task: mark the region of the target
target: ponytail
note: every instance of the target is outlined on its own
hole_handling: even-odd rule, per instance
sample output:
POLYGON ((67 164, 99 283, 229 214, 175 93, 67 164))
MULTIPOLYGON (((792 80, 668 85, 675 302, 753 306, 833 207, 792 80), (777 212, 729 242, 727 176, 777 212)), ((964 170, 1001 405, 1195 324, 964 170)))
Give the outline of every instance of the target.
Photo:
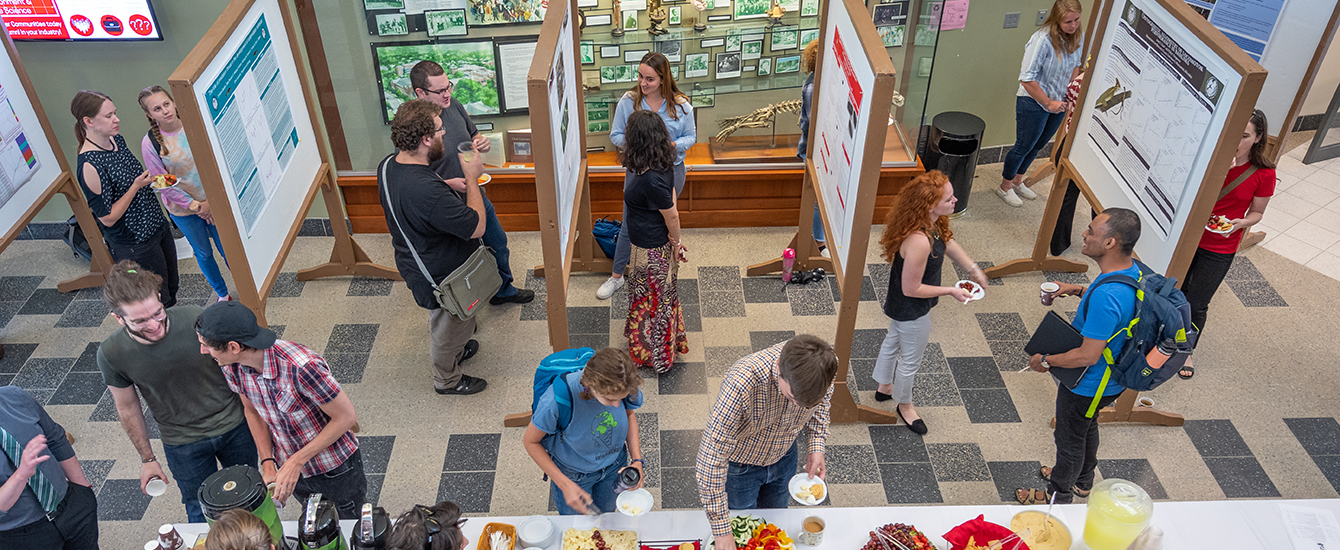
POLYGON ((89 90, 82 90, 76 93, 71 103, 70 110, 75 119, 74 131, 80 148, 87 139, 87 130, 82 119, 96 117, 105 102, 111 101, 109 96, 101 92, 89 90))

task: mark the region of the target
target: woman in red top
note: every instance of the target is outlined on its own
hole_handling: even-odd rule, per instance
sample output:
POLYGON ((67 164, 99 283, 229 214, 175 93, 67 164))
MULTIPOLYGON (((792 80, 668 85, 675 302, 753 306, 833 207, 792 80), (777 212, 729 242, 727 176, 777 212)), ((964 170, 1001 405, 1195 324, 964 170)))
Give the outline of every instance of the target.
MULTIPOLYGON (((1265 113, 1255 109, 1240 140, 1230 169, 1224 183, 1225 190, 1244 175, 1249 174, 1240 183, 1215 203, 1212 214, 1228 218, 1233 228, 1225 235, 1205 230, 1183 282, 1182 289, 1191 307, 1192 321, 1203 337, 1209 303, 1230 269, 1241 240, 1250 226, 1260 222, 1275 188, 1276 176, 1273 163, 1266 159, 1263 154, 1268 128, 1265 113)), ((1195 373, 1189 358, 1179 374, 1182 379, 1190 379, 1195 373)))

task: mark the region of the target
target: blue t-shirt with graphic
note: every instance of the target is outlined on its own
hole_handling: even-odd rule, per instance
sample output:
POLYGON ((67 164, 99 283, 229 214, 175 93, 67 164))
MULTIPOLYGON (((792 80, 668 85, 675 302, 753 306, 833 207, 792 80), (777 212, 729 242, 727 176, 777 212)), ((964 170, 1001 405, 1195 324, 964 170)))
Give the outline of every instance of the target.
POLYGON ((625 447, 628 434, 628 420, 627 411, 642 407, 644 397, 640 389, 635 395, 622 399, 616 406, 604 406, 596 399, 585 400, 580 397, 580 378, 583 371, 579 371, 564 376, 569 383, 573 409, 570 424, 558 434, 558 406, 552 386, 542 395, 533 413, 531 421, 538 429, 547 434, 556 434, 548 448, 550 455, 560 466, 586 473, 597 472, 611 464, 625 447))
MULTIPOLYGON (((1138 267, 1133 263, 1129 268, 1100 275, 1089 287, 1082 299, 1079 310, 1072 324, 1084 337, 1105 341, 1120 329, 1126 327, 1134 317, 1137 299, 1135 289, 1128 285, 1120 283, 1110 283, 1099 287, 1097 284, 1114 275, 1121 274, 1139 281, 1140 275, 1138 267)), ((1093 397, 1096 393, 1106 367, 1106 360, 1100 357, 1095 365, 1088 370, 1073 391, 1079 395, 1093 397)), ((1111 340, 1107 346, 1115 361, 1129 336, 1124 332, 1111 340)), ((1125 388, 1110 379, 1102 395, 1109 396, 1121 393, 1125 388)))

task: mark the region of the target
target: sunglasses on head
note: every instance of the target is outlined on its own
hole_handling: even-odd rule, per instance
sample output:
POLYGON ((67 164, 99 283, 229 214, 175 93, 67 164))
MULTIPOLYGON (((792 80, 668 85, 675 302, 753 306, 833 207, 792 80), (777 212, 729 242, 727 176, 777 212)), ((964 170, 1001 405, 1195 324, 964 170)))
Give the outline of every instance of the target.
MULTIPOLYGON (((425 506, 420 505, 416 505, 415 509, 423 515, 427 538, 424 545, 425 550, 431 550, 434 538, 442 533, 443 527, 439 521, 433 517, 434 510, 425 506)), ((465 523, 466 518, 461 518, 451 526, 459 529, 459 527, 465 523)), ((453 539, 453 547, 460 546, 453 539)), ((459 548, 454 549, 459 550, 459 548)))

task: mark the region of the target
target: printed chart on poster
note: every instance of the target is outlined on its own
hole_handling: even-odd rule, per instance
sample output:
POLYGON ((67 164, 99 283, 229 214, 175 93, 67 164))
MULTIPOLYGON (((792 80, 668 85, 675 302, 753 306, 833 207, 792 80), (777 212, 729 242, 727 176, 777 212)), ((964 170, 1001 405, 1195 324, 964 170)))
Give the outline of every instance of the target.
POLYGON ((283 246, 284 238, 297 216, 321 164, 291 48, 277 0, 258 0, 194 83, 194 89, 234 215, 257 284, 265 280, 283 246))
POLYGON ((868 116, 875 77, 842 1, 828 2, 828 28, 825 34, 821 81, 818 87, 818 109, 814 116, 815 139, 814 164, 817 177, 816 186, 822 196, 831 226, 828 243, 841 266, 846 266, 854 215, 853 203, 857 191, 868 129, 868 116))
POLYGON ((34 40, 162 40, 160 30, 149 0, 2 0, 0 4, 0 11, 10 37, 17 40, 29 39, 34 40))
POLYGON ((550 128, 552 142, 559 225, 560 258, 565 258, 569 240, 575 197, 580 175, 581 147, 578 132, 580 128, 576 89, 578 64, 574 53, 571 17, 565 18, 559 34, 551 70, 547 82, 550 110, 550 128))
POLYGON ((1153 0, 1128 0, 1115 6, 1094 65, 1095 78, 1087 95, 1085 115, 1077 124, 1076 134, 1083 137, 1070 152, 1072 157, 1103 205, 1129 207, 1141 215, 1145 223, 1144 237, 1135 251, 1155 269, 1163 269, 1171 258, 1172 248, 1164 245, 1171 235, 1180 235, 1195 194, 1203 180, 1210 157, 1242 77, 1153 0), (1103 185, 1107 179, 1083 169, 1087 166, 1108 172, 1114 185, 1103 185))
POLYGON ((38 201, 60 174, 59 164, 54 160, 54 153, 10 57, 0 54, 0 141, 0 192, 0 237, 14 227, 31 206, 38 201))

